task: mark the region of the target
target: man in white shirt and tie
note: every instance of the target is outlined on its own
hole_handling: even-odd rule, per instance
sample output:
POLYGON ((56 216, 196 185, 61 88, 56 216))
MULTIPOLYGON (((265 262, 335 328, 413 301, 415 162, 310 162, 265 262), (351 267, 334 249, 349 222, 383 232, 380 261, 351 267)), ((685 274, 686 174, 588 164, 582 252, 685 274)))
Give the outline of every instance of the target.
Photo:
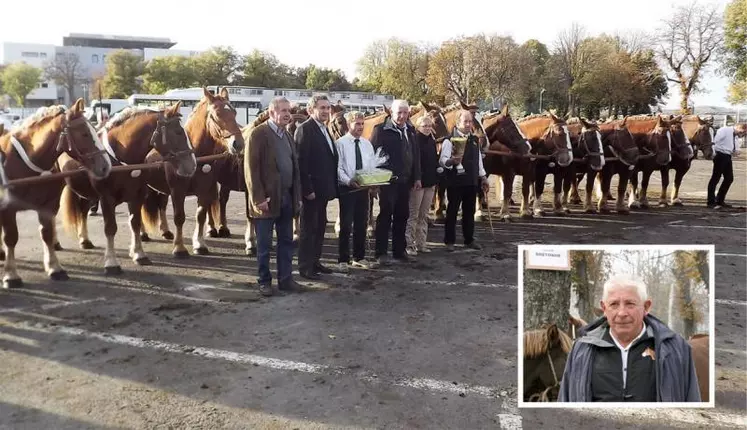
POLYGON ((349 128, 349 132, 336 141, 339 156, 338 165, 340 228, 338 243, 339 253, 338 260, 340 271, 347 272, 348 266, 352 266, 366 269, 374 267, 374 263, 365 260, 366 240, 366 231, 368 222, 369 204, 369 190, 361 190, 359 185, 354 179, 357 170, 370 170, 377 167, 375 154, 372 143, 363 137, 364 117, 363 112, 353 111, 346 114, 345 118, 349 128), (349 237, 352 229, 353 235, 353 242, 352 263, 350 258, 349 237))
POLYGON ((714 209, 729 208, 732 207, 724 201, 729 188, 733 180, 732 156, 738 154, 737 141, 736 137, 744 137, 747 133, 747 124, 743 123, 739 123, 732 126, 726 126, 719 129, 713 139, 715 155, 713 162, 713 170, 711 178, 708 185, 707 206, 714 209), (716 195, 716 187, 723 175, 723 181, 716 195))

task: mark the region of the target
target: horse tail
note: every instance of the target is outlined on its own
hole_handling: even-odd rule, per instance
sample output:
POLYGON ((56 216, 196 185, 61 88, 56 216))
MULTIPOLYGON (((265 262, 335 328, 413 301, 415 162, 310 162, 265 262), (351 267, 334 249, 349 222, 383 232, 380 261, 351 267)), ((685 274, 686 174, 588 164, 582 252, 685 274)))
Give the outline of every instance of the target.
POLYGON ((78 228, 86 215, 82 207, 83 199, 73 192, 71 188, 66 185, 63 189, 60 202, 61 217, 64 229, 74 236, 72 237, 77 237, 78 233, 78 228))
POLYGON ((148 188, 146 192, 146 196, 141 209, 141 215, 143 228, 147 233, 154 234, 157 232, 159 223, 160 203, 160 194, 152 189, 148 188))

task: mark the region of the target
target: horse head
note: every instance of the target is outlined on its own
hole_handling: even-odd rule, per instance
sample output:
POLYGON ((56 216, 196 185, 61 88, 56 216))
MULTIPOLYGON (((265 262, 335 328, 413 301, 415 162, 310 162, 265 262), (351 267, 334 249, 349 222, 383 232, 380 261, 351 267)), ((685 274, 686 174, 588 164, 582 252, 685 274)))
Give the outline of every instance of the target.
POLYGON ((332 133, 332 138, 336 141, 347 133, 349 129, 345 115, 345 107, 339 100, 338 103, 331 106, 330 118, 327 123, 327 125, 332 133))
POLYGON ((669 127, 669 131, 671 138, 671 150, 673 155, 683 160, 689 160, 693 158, 694 154, 692 145, 683 128, 682 115, 674 117, 670 115, 670 119, 665 120, 669 127))
POLYGON ((628 118, 625 117, 621 120, 612 120, 599 125, 599 129, 602 136, 602 145, 605 152, 609 151, 611 156, 615 157, 623 164, 627 166, 630 170, 634 169, 639 157, 639 149, 632 134, 628 128, 628 118))
POLYGON ((671 161, 672 155, 672 136, 670 130, 669 122, 661 116, 657 116, 656 122, 653 128, 649 133, 644 148, 655 155, 655 160, 658 165, 662 166, 667 164, 671 161))
POLYGON ((181 115, 179 111, 181 104, 179 100, 176 104, 163 110, 158 112, 158 116, 156 122, 156 128, 150 142, 151 146, 160 153, 164 161, 174 167, 178 176, 185 177, 192 177, 197 169, 197 165, 194 150, 185 128, 181 124, 181 115))
POLYGON ((578 134, 577 146, 581 156, 588 162, 590 167, 595 171, 601 171, 605 164, 604 151, 602 145, 602 137, 598 126, 595 122, 586 120, 582 118, 578 118, 578 122, 576 123, 576 127, 580 126, 580 130, 578 134))
POLYGON ((558 329, 557 325, 553 323, 536 330, 525 331, 523 340, 524 348, 524 397, 526 401, 552 401, 554 392, 559 386, 564 371, 567 358, 572 346, 572 340, 567 334, 558 329))
POLYGON ((223 88, 217 96, 213 95, 203 87, 203 98, 207 110, 205 120, 208 132, 215 142, 220 143, 230 154, 238 154, 243 151, 245 143, 240 127, 236 120, 236 111, 230 103, 229 95, 227 89, 223 88))
POLYGON ((522 155, 527 154, 531 151, 531 145, 519 126, 509 113, 508 105, 505 105, 501 111, 482 117, 485 133, 488 141, 491 142, 491 146, 497 145, 499 150, 501 146, 505 146, 511 152, 517 153, 522 155))
POLYGON ((693 158, 697 157, 698 150, 702 150, 704 157, 708 160, 712 160, 715 155, 713 148, 713 143, 714 133, 712 123, 712 119, 708 120, 704 120, 698 116, 689 116, 682 119, 682 126, 685 133, 692 145, 693 153, 693 158))
POLYGON ((433 124, 432 134, 437 143, 440 143, 449 136, 447 121, 442 108, 435 104, 424 103, 422 101, 416 106, 411 109, 411 121, 421 116, 428 116, 433 124))

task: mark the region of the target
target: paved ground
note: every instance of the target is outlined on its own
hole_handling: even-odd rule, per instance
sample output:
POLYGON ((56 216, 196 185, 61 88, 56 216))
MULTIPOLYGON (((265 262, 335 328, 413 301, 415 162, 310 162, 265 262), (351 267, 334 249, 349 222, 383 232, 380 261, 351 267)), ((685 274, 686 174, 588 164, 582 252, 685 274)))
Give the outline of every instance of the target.
MULTIPOLYGON (((628 216, 579 214, 503 223, 479 223, 477 230, 485 251, 447 254, 438 247, 444 231, 439 224, 429 231, 436 251, 411 265, 328 277, 306 293, 262 300, 246 288, 254 278, 257 263, 243 255, 243 202, 237 195, 229 204, 234 238, 207 240, 214 254, 178 261, 170 256, 171 247, 162 240, 145 245, 155 265, 138 268, 125 256, 129 234, 124 205, 119 208, 120 233, 117 242, 125 273, 118 277, 104 277, 102 248, 83 252, 62 230, 59 235, 65 249, 59 256, 72 277, 68 282, 49 282, 41 271, 41 248, 34 214, 21 214, 20 272, 26 288, 0 293, 0 428, 461 428, 561 428, 576 429, 617 428, 735 428, 745 423, 747 372, 745 349, 747 218, 744 212, 717 212, 704 208, 704 188, 710 174, 710 163, 699 160, 686 179, 683 194, 687 207, 638 210, 628 216), (520 410, 516 407, 517 347, 517 243, 716 244, 717 393, 715 410, 520 410)), ((745 161, 736 162, 736 181, 730 194, 735 204, 747 203, 745 161)), ((101 217, 91 218, 91 238, 98 247, 104 244, 101 217)), ((330 224, 323 258, 335 262, 336 249, 330 224)))

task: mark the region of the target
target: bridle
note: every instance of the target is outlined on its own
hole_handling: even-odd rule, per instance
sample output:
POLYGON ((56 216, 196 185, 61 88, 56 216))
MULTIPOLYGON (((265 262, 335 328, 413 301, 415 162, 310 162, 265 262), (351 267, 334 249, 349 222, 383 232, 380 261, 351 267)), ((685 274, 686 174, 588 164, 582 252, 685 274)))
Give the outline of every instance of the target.
POLYGON ((342 129, 342 123, 343 125, 345 120, 344 116, 345 112, 344 111, 340 111, 330 115, 329 126, 330 130, 336 135, 336 138, 342 137, 345 133, 342 129))
POLYGON ((600 157, 604 160, 604 154, 602 144, 601 134, 599 133, 598 129, 588 129, 584 127, 581 132, 579 139, 579 148, 583 150, 584 154, 583 158, 586 159, 592 157, 600 157), (599 143, 599 151, 592 151, 589 146, 586 137, 587 133, 593 133, 597 136, 599 143))
POLYGON ((552 358, 550 352, 549 347, 546 354, 553 377, 554 385, 547 387, 543 391, 533 394, 529 397, 529 401, 532 402, 538 401, 539 402, 550 402, 549 396, 549 392, 560 385, 552 358))
POLYGON ((172 162, 173 160, 194 154, 194 151, 188 136, 187 137, 188 148, 183 150, 170 150, 166 152, 162 150, 168 147, 168 144, 166 131, 168 127, 174 124, 180 125, 180 120, 179 116, 168 118, 163 115, 163 112, 159 112, 156 127, 150 140, 150 146, 157 150, 161 155, 164 162, 172 162), (162 148, 158 148, 159 136, 162 148))
POLYGON ((64 151, 69 153, 71 157, 80 161, 89 160, 106 153, 104 149, 95 150, 87 153, 82 153, 73 143, 69 130, 78 127, 83 126, 89 129, 92 134, 92 139, 95 139, 95 130, 88 120, 83 115, 71 121, 69 121, 65 115, 63 119, 63 129, 58 138, 57 151, 64 151), (63 148, 65 144, 67 144, 67 148, 63 148))
MULTIPOLYGON (((607 146, 614 157, 618 159, 623 165, 628 166, 631 171, 634 168, 637 161, 640 156, 636 157, 636 161, 631 164, 627 160, 627 155, 639 152, 638 147, 635 145, 627 149, 619 148, 617 149, 614 147, 619 146, 619 138, 618 133, 622 132, 631 133, 625 128, 614 128, 611 132, 610 141, 607 146)), ((604 150, 604 139, 602 142, 602 150, 604 150)))
MULTIPOLYGON (((552 158, 557 159, 558 155, 563 153, 568 154, 572 157, 571 149, 566 146, 560 147, 556 144, 555 139, 556 136, 560 136, 560 134, 555 132, 555 126, 559 124, 552 124, 541 138, 543 141, 547 141, 550 139, 552 139, 554 151, 549 154, 541 154, 543 155, 547 155, 552 158)), ((566 133, 566 139, 570 138, 566 133)))
MULTIPOLYGON (((209 123, 208 127, 210 131, 211 137, 216 140, 219 140, 225 143, 227 141, 232 137, 235 137, 236 134, 224 129, 225 128, 220 125, 222 122, 216 111, 216 109, 211 106, 208 109, 208 113, 207 118, 209 123)), ((224 107, 236 114, 236 110, 230 103, 226 102, 224 107)))

